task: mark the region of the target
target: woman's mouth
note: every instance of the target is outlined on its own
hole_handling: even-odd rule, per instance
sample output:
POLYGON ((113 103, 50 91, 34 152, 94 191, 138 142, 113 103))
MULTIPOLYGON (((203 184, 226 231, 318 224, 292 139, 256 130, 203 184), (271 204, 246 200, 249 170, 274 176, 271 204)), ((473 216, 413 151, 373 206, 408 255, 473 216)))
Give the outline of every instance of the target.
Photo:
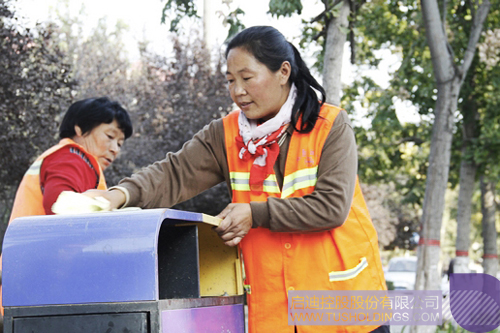
POLYGON ((245 110, 249 108, 252 103, 253 105, 253 102, 242 102, 244 103, 240 103, 240 108, 243 110, 245 110))
POLYGON ((113 162, 112 160, 108 158, 104 158, 105 165, 108 166, 113 162))

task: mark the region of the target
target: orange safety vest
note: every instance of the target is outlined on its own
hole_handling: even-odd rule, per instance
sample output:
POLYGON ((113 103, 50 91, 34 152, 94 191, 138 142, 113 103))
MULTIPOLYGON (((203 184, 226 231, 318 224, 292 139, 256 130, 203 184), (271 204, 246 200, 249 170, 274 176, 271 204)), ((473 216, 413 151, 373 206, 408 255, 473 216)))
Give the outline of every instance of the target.
MULTIPOLYGON (((87 152, 83 147, 72 140, 67 138, 61 140, 58 144, 52 147, 39 156, 26 172, 21 182, 17 191, 9 222, 18 217, 37 215, 45 215, 45 210, 43 206, 43 196, 40 185, 40 172, 42 163, 45 158, 62 148, 68 146, 72 146, 77 148, 81 151, 85 153, 95 170, 99 170, 99 181, 97 189, 103 190, 107 189, 105 178, 103 173, 95 157, 87 152)), ((1 285, 0 287, 0 312, 3 314, 2 300, 1 295, 1 285)), ((0 268, 1 266, 1 256, 0 258, 0 268)))
POLYGON ((45 211, 43 205, 43 196, 40 185, 40 172, 42 163, 45 158, 62 148, 68 146, 74 146, 84 153, 88 158, 95 170, 99 170, 99 183, 97 189, 106 190, 106 184, 104 175, 96 159, 81 146, 72 140, 67 138, 61 140, 58 144, 52 147, 39 156, 26 172, 21 182, 17 191, 9 222, 18 217, 37 215, 45 215, 45 211))
MULTIPOLYGON (((240 243, 246 272, 245 284, 249 309, 249 332, 294 332, 294 326, 288 326, 288 290, 385 290, 386 286, 379 251, 377 234, 372 222, 357 179, 353 201, 348 218, 341 227, 322 232, 304 233, 273 232, 265 228, 255 228, 250 230, 240 243)), ((258 195, 249 190, 249 176, 253 161, 239 160, 235 137, 239 134, 238 123, 239 111, 232 112, 223 119, 225 134, 225 140, 232 192, 232 203, 248 203, 252 201, 267 201, 267 197, 289 198, 306 196, 314 191, 317 178, 318 165, 324 143, 337 116, 341 110, 336 107, 324 104, 319 117, 313 130, 309 133, 293 133, 288 151, 282 190, 280 190, 274 173, 268 176, 264 183, 264 192, 258 195)), ((379 326, 297 326, 297 332, 370 332, 379 326)))

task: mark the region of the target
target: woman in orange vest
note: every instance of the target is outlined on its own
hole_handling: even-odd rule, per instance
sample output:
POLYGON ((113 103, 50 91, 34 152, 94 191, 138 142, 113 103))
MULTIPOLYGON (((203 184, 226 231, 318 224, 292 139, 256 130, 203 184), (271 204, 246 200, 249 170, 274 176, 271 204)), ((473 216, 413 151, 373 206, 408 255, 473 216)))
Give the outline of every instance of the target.
POLYGON ((104 196, 110 200, 111 206, 171 207, 225 180, 232 195, 232 202, 219 215, 223 220, 216 231, 229 247, 239 245, 243 256, 246 276, 245 281, 249 311, 249 332, 389 332, 388 326, 288 326, 288 290, 386 290, 379 254, 377 235, 372 223, 357 180, 357 152, 353 131, 345 111, 325 103, 325 91, 311 75, 296 48, 272 27, 259 26, 246 29, 229 42, 226 52, 228 89, 233 100, 239 108, 222 119, 215 120, 199 132, 176 153, 168 153, 166 158, 121 181, 118 187, 105 193, 98 191, 87 192, 89 196, 104 196))
POLYGON ((132 135, 132 126, 128 113, 120 104, 104 97, 102 98, 92 98, 78 101, 70 106, 63 119, 59 130, 60 142, 46 151, 38 157, 25 174, 18 189, 11 214, 10 221, 20 216, 41 215, 53 215, 51 208, 62 191, 71 191, 81 193, 91 189, 106 189, 106 183, 102 172, 115 160, 119 153, 124 140, 132 135))
POLYGON ((70 106, 63 119, 59 130, 60 142, 40 155, 25 173, 17 191, 9 222, 18 217, 36 215, 53 215, 51 208, 62 191, 71 191, 81 193, 91 189, 107 189, 103 171, 118 157, 123 141, 132 135, 132 125, 127 111, 118 103, 103 97, 82 100, 74 103, 70 106))

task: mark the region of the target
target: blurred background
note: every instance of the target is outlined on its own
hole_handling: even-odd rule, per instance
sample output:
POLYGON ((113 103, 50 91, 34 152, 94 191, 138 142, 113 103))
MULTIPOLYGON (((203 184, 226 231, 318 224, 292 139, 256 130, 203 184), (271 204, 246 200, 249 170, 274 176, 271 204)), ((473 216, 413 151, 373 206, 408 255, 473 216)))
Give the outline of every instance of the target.
MULTIPOLYGON (((406 257, 415 276, 418 266, 412 266, 418 244, 428 245, 422 236, 425 228, 434 230, 434 239, 439 242, 438 274, 440 282, 456 255, 462 257, 460 269, 497 275, 500 221, 498 211, 500 127, 500 53, 500 17, 498 0, 492 0, 488 13, 480 17, 481 3, 452 0, 440 2, 441 33, 447 37, 445 51, 459 93, 443 96, 443 87, 425 33, 436 28, 427 24, 419 2, 412 0, 363 1, 277 0, 144 0, 139 3, 110 0, 0 0, 0 220, 0 237, 5 232, 15 191, 25 171, 38 154, 57 142, 57 129, 61 117, 74 100, 105 95, 123 104, 133 118, 134 134, 123 147, 121 157, 105 172, 108 185, 114 185, 121 179, 178 149, 207 123, 225 115, 234 108, 226 88, 224 42, 242 28, 257 25, 273 25, 299 48, 319 82, 323 82, 328 93, 328 101, 346 109, 355 128, 359 155, 359 176, 372 218, 378 231, 383 262, 390 271, 389 260, 395 257, 406 257), (432 148, 440 146, 438 116, 446 113, 449 138, 445 155, 432 148), (438 174, 439 182, 428 182, 430 164, 442 162, 444 166, 438 174), (453 101, 451 109, 442 109, 438 101, 453 101), (438 186, 443 194, 442 200, 431 196, 438 186)), ((217 215, 227 204, 229 199, 226 186, 222 184, 175 208, 217 215)))

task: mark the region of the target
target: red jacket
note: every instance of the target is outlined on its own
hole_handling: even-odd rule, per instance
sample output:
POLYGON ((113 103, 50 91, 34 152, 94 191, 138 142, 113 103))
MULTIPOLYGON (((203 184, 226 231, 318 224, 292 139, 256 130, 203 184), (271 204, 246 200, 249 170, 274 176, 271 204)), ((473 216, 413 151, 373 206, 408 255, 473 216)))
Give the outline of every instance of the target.
POLYGON ((64 147, 75 147, 84 154, 91 166, 99 175, 99 181, 96 189, 106 189, 106 184, 104 176, 97 160, 82 147, 70 139, 63 139, 56 145, 49 149, 39 156, 26 172, 21 182, 17 191, 9 222, 18 217, 36 215, 46 215, 46 212, 43 206, 43 195, 40 180, 40 172, 44 159, 58 151, 64 147))

